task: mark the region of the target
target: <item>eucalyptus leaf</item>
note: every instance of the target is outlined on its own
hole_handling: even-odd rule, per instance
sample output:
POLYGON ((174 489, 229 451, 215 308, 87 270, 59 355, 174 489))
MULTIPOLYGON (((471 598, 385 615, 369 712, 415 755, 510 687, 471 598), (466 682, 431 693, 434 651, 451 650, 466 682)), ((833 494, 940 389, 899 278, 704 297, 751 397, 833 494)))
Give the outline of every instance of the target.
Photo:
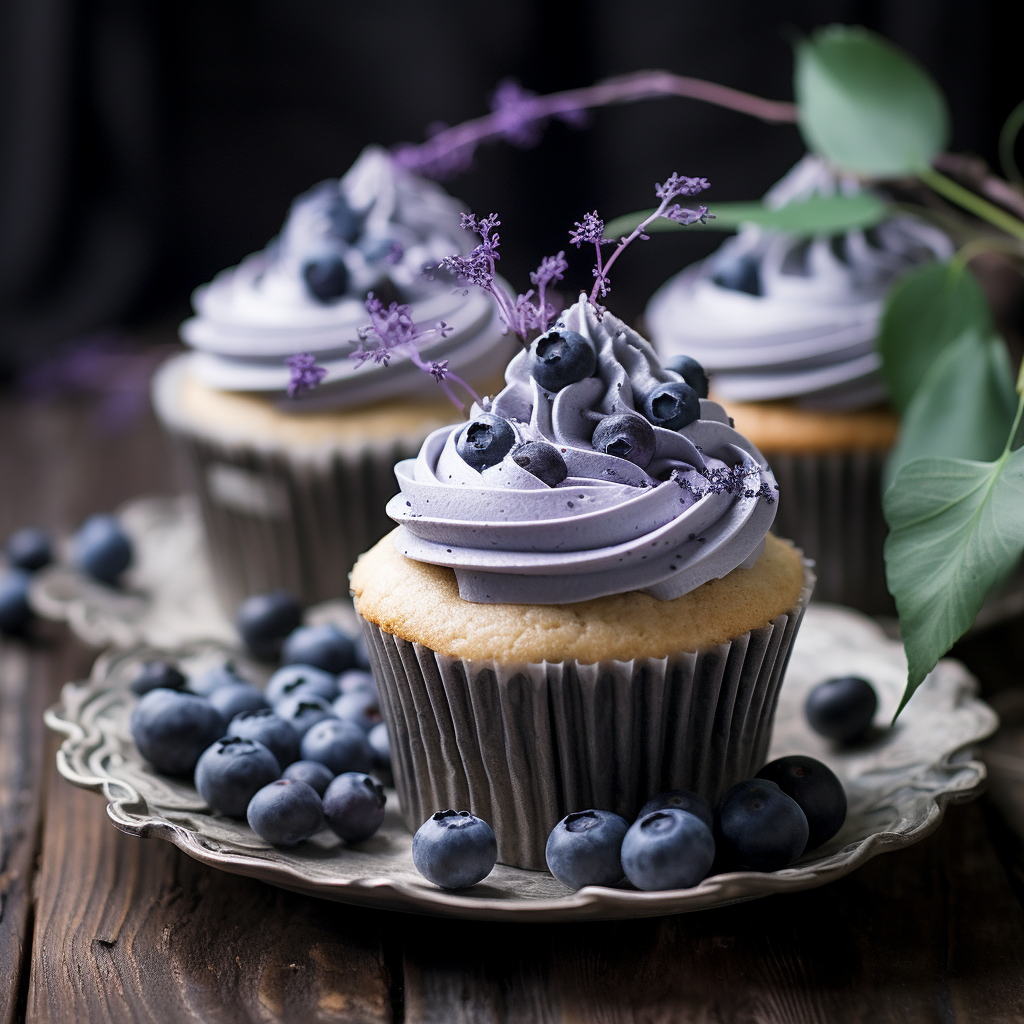
POLYGON ((888 587, 896 602, 909 671, 906 690, 897 715, 936 663, 973 622, 988 591, 1011 570, 1024 552, 1024 448, 1012 452, 1007 450, 993 463, 946 458, 921 458, 904 465, 882 501, 890 530, 884 549, 888 587))
POLYGON ((799 125, 807 146, 838 167, 860 174, 884 177, 903 176, 925 170, 945 146, 950 134, 950 120, 944 97, 931 76, 910 57, 883 38, 860 27, 834 25, 816 31, 812 38, 797 44, 794 85, 799 111, 799 125))
POLYGON ((892 403, 899 412, 904 412, 934 361, 944 349, 966 333, 972 333, 979 338, 991 335, 993 328, 990 311, 982 291, 971 271, 957 263, 941 264, 931 263, 905 277, 890 292, 880 326, 879 347, 883 359, 882 372, 892 403))

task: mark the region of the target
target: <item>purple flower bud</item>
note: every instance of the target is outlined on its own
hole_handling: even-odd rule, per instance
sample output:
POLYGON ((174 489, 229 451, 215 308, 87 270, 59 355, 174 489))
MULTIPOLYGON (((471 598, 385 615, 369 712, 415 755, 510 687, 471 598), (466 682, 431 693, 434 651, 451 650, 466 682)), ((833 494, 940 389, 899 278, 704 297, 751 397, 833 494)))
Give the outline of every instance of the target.
POLYGON ((287 388, 288 395, 292 398, 297 398, 305 392, 314 390, 321 382, 327 373, 326 368, 317 366, 315 356, 309 352, 297 354, 287 357, 285 361, 290 370, 290 378, 287 388))

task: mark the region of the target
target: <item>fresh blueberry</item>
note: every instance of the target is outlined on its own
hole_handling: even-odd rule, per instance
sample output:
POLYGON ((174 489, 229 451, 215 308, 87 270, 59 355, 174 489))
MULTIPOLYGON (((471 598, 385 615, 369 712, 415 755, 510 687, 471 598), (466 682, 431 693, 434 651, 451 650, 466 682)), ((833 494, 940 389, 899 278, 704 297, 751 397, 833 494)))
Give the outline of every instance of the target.
POLYGON ((276 714, 289 723, 301 741, 309 729, 325 720, 335 720, 336 717, 329 703, 322 698, 314 695, 297 694, 285 697, 276 704, 274 708, 276 714))
POLYGON ((290 633, 283 646, 281 653, 281 661, 283 665, 300 664, 315 667, 337 676, 355 665, 355 648, 352 638, 332 623, 314 626, 302 626, 290 633))
POLYGON ((479 470, 498 464, 512 448, 516 441, 516 435, 508 421, 491 413, 482 412, 465 426, 459 434, 456 443, 456 451, 470 467, 479 470))
POLYGON ((356 668, 368 671, 371 669, 368 647, 364 636, 361 632, 354 638, 355 658, 355 664, 356 668))
POLYGON ((812 729, 824 737, 846 744, 855 743, 863 738, 871 727, 878 705, 876 692, 867 680, 857 677, 841 677, 828 680, 811 689, 805 703, 805 714, 812 729))
POLYGON ((330 221, 332 233, 339 237, 347 243, 352 245, 359 237, 363 228, 364 217, 352 209, 344 195, 339 193, 331 202, 327 210, 327 216, 330 221))
POLYGON ((382 717, 379 700, 376 693, 363 690, 352 690, 342 694, 333 702, 332 708, 339 719, 352 721, 367 733, 374 727, 382 721, 382 717))
POLYGON ((709 383, 707 374, 702 365, 691 357, 683 355, 675 358, 666 364, 666 368, 679 374, 683 379, 696 393, 699 398, 708 398, 709 392, 709 383))
POLYGON ((31 574, 23 569, 10 569, 0 577, 0 632, 11 634, 22 634, 29 623, 32 614, 28 600, 28 592, 31 574))
POLYGON ((759 264, 755 255, 747 253, 726 259, 719 258, 715 260, 715 267, 711 279, 716 285, 727 290, 743 292, 755 296, 763 295, 759 264))
POLYGON ((184 688, 186 683, 186 677, 175 665, 163 660, 152 660, 144 663, 140 666, 130 685, 131 691, 140 696, 156 688, 174 690, 180 690, 184 688))
POLYGON ((685 382, 671 381, 656 385, 644 398, 644 412, 649 421, 656 426, 675 431, 680 430, 700 418, 700 405, 697 392, 685 382))
POLYGON ((652 426, 646 419, 635 413, 619 413, 606 416, 598 423, 594 431, 591 443, 594 449, 629 461, 642 468, 648 466, 654 456, 656 441, 652 426))
POLYGON ((241 711, 230 720, 227 729, 227 735, 258 741, 268 748, 282 767, 287 766, 299 758, 299 737, 292 725, 270 709, 261 709, 241 711))
POLYGON ((540 386, 550 392, 557 392, 568 385, 594 375, 597 367, 597 353, 592 342, 579 333, 556 327, 537 338, 530 347, 529 362, 531 374, 540 386))
POLYGON ((309 292, 313 297, 322 303, 329 303, 345 295, 349 286, 350 275, 344 260, 339 256, 325 256, 318 259, 305 262, 302 267, 302 274, 309 292))
POLYGON ((379 828, 384 819, 386 798, 383 787, 368 775, 357 772, 346 772, 338 775, 330 784, 323 797, 324 814, 328 825, 338 836, 348 843, 358 843, 372 836, 379 828))
POLYGON ((241 675, 232 661, 226 661, 220 664, 210 667, 189 679, 188 686, 189 690, 207 698, 218 689, 225 687, 250 682, 241 675))
POLYGON ((375 768, 391 771, 391 754, 390 739, 385 722, 380 722, 367 733, 367 739, 373 751, 375 760, 375 768))
POLYGON ((235 622, 236 628, 244 644, 254 656, 263 660, 273 660, 281 650, 283 641, 301 624, 301 609, 293 597, 283 591, 274 592, 254 595, 243 601, 236 611, 235 622))
POLYGON ((73 539, 74 562, 81 571, 99 581, 111 585, 115 584, 120 575, 132 561, 132 545, 127 535, 116 518, 111 515, 93 515, 83 523, 73 539))
POLYGON ((493 831, 488 823, 466 811, 449 810, 437 811, 420 827, 413 838, 412 851, 413 862, 418 871, 434 884, 447 889, 458 889, 473 885, 482 880, 491 872, 497 860, 497 846, 493 831))
POLYGON ((280 777, 280 767, 270 750, 257 741, 235 737, 226 737, 216 741, 203 752, 196 765, 194 781, 197 791, 209 805, 226 816, 244 819, 250 801, 257 791, 280 777))
POLYGON ((296 694, 313 695, 321 697, 328 701, 334 700, 339 690, 337 678, 333 675, 313 666, 297 664, 289 664, 277 670, 269 679, 266 689, 267 700, 273 705, 285 697, 296 694))
POLYGON ((49 564, 52 560, 52 548, 50 538, 46 531, 37 527, 24 527, 12 533, 5 544, 5 553, 11 566, 33 572, 49 564))
POLYGON ((361 669, 350 669, 339 676, 337 682, 340 693, 345 694, 357 691, 377 695, 378 691, 376 682, 372 673, 361 669))
POLYGON ((301 741, 300 747, 302 759, 318 761, 325 764, 336 776, 347 772, 367 772, 373 767, 373 752, 362 729, 354 723, 335 718, 329 718, 315 724, 307 730, 301 741))
POLYGON ((553 828, 547 840, 545 854, 549 871, 561 882, 574 890, 589 885, 614 886, 623 879, 623 872, 620 855, 623 839, 629 827, 628 823, 620 816, 609 811, 593 809, 571 813, 553 828))
POLYGON ((312 787, 322 799, 327 788, 335 777, 333 773, 324 765, 318 762, 307 760, 296 760, 283 769, 282 777, 303 782, 312 787))
POLYGON ((130 730, 134 741, 141 754, 159 772, 169 775, 186 777, 192 773, 200 756, 213 742, 224 734, 225 724, 220 715, 205 698, 177 690, 155 689, 142 696, 131 715, 130 730))
POLYGON ((697 793, 684 790, 670 790, 659 794, 647 801, 637 815, 637 819, 657 810, 661 810, 672 807, 692 813, 705 823, 709 829, 714 829, 714 812, 709 802, 697 793))
POLYGON ((319 795, 305 782, 287 778, 281 778, 264 786, 253 795, 247 807, 246 817, 251 828, 263 841, 276 845, 294 845, 307 839, 322 828, 324 821, 323 806, 319 795))
POLYGON ((834 836, 844 824, 847 811, 847 799, 841 782, 828 767, 816 759, 801 755, 792 755, 772 761, 757 773, 757 777, 772 781, 797 803, 807 818, 809 830, 807 849, 813 849, 834 836))
POLYGON ((562 455, 554 445, 544 441, 528 441, 515 447, 512 451, 513 461, 550 487, 555 487, 568 477, 568 468, 562 455))
POLYGON ((224 720, 229 722, 239 713, 270 708, 263 691, 258 687, 248 682, 241 682, 218 688, 208 696, 210 702, 222 716, 224 720))
POLYGON ((648 891, 691 887, 698 884, 710 871, 715 855, 715 842, 711 829, 695 814, 673 807, 647 813, 631 825, 622 842, 621 859, 624 872, 629 881, 639 889, 648 891))
POLYGON ((724 853, 741 867, 759 871, 772 871, 784 867, 800 856, 807 844, 809 832, 808 821, 798 804, 773 782, 761 778, 737 784, 725 794, 718 808, 717 823, 721 846, 724 853))

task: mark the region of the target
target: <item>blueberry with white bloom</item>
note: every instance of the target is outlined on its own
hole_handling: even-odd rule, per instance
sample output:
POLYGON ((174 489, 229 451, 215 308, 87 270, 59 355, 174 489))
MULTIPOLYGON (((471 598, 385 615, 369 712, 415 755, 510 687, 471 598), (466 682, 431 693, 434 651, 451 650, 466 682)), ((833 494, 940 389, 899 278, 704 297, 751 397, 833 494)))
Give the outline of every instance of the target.
POLYGON ((621 858, 625 876, 639 889, 649 891, 693 887, 709 873, 715 857, 715 842, 711 829, 695 814, 672 807, 651 812, 638 819, 629 829, 622 843, 621 858))
POLYGON ((321 829, 324 822, 323 806, 319 795, 306 783, 287 778, 281 778, 264 786, 253 795, 247 807, 246 817, 250 826, 262 840, 275 845, 290 846, 304 841, 321 829))
POLYGON ((130 684, 131 691, 140 696, 154 689, 182 690, 186 684, 186 677, 176 666, 164 660, 157 659, 144 662, 139 667, 130 684))
POLYGON ((694 792, 685 790, 670 790, 658 794, 646 802, 635 817, 640 818, 653 811, 673 807, 692 813, 702 820, 710 829, 714 829, 714 811, 710 804, 705 798, 694 792))
POLYGON ((550 392, 556 392, 569 385, 594 375, 597 368, 597 354, 593 342, 579 333, 556 326, 539 337, 532 343, 529 353, 529 362, 531 375, 541 387, 550 392))
POLYGON ((283 770, 281 777, 303 782, 312 787, 322 799, 327 788, 336 776, 324 765, 319 762, 307 760, 295 760, 283 770))
POLYGON ((217 739, 224 734, 225 723, 220 715, 205 698, 178 690, 153 689, 143 696, 133 710, 130 721, 130 730, 134 741, 141 754, 160 773, 175 776, 191 776, 201 754, 217 739))
POLYGON ((310 665, 296 664, 289 664, 277 670, 269 679, 266 688, 266 696, 272 706, 287 696, 301 694, 321 697, 328 701, 333 700, 339 693, 338 681, 335 675, 310 665))
POLYGON ((221 688, 251 682, 242 675, 234 663, 230 661, 225 661, 218 664, 211 666, 199 673, 191 676, 188 681, 188 689, 192 692, 208 698, 212 693, 221 688))
POLYGON ((339 692, 343 694, 355 691, 362 691, 377 694, 378 690, 374 675, 369 671, 356 668, 342 673, 337 680, 339 692))
POLYGON ((666 368, 679 374, 683 379, 696 393, 699 398, 708 399, 709 391, 709 383, 707 373, 701 364, 691 357, 682 355, 666 363, 666 368))
POLYGON ((284 767, 299 759, 299 737, 294 727, 268 707, 260 709, 241 711, 232 718, 227 727, 227 735, 258 741, 268 748, 274 755, 280 766, 284 767))
POLYGON ((31 575, 28 571, 21 569, 11 569, 0 575, 0 632, 14 635, 23 633, 31 620, 32 614, 28 599, 28 592, 31 575))
POLYGON ((245 646, 254 656, 263 660, 270 660, 276 657, 286 639, 301 623, 301 609, 293 597, 284 591, 277 591, 254 595, 243 601, 236 611, 235 626, 245 646))
POLYGON ((370 837, 378 830, 384 819, 386 799, 383 788, 379 783, 367 774, 356 772, 346 772, 338 775, 328 786, 323 798, 324 813, 328 826, 347 843, 358 843, 370 837))
POLYGON ((225 737, 216 741, 202 753, 196 765, 194 780, 196 789, 209 805, 226 816, 244 819, 250 801, 257 791, 280 777, 280 766, 270 750, 257 741, 235 737, 225 737))
POLYGON ((229 722, 238 714, 244 712, 270 708, 262 690, 253 684, 246 682, 239 682, 218 688, 211 693, 208 698, 210 702, 221 714, 224 719, 229 722))
POLYGON ((317 667, 335 676, 355 666, 355 645, 351 637, 333 624, 322 624, 315 626, 300 626, 289 634, 281 650, 281 661, 283 665, 299 664, 317 667))
POLYGON ((412 855, 415 868, 430 881, 444 889, 457 889, 467 887, 482 881, 493 869, 497 858, 496 838, 489 824, 467 811, 449 810, 437 811, 420 827, 413 838, 412 855))
POLYGON ((610 811, 591 809, 569 814, 553 828, 547 840, 545 852, 548 869, 562 883, 573 889, 579 889, 589 885, 613 886, 622 880, 624 874, 621 862, 621 846, 630 825, 622 817, 610 811))
POLYGON ((512 451, 512 459, 519 466, 550 487, 555 487, 568 477, 568 468, 562 455, 554 445, 545 441, 533 440, 517 445, 512 451))
POLYGON ((758 871, 773 871, 786 866, 798 857, 806 847, 809 835, 808 820, 798 804, 772 781, 755 779, 737 784, 725 794, 717 810, 717 829, 722 852, 741 867, 758 871))
POLYGON ((274 712, 291 725, 301 741, 309 729, 322 721, 336 718, 330 704, 322 698, 312 695, 298 694, 282 698, 274 707, 274 712))
POLYGON ((322 762, 336 775, 348 772, 367 772, 373 767, 373 754, 363 730, 355 723, 332 717, 314 724, 303 736, 300 746, 302 758, 322 762))
POLYGON ((342 694, 333 702, 332 706, 335 713, 339 718, 354 722, 366 733, 383 720, 379 700, 376 693, 363 690, 351 690, 342 694))
POLYGON ((606 416, 600 420, 595 428, 591 442, 594 449, 633 463, 641 468, 646 468, 654 457, 656 441, 651 423, 636 413, 626 412, 606 416))
POLYGON ((456 442, 456 451, 469 466, 480 471, 500 463, 516 442, 515 432, 508 421, 492 413, 482 412, 473 419, 459 432, 456 442))
POLYGON ((49 535, 45 530, 37 527, 24 527, 11 534, 5 545, 5 552, 9 564, 13 567, 32 572, 44 567, 52 562, 52 547, 49 535))
POLYGON ((133 555, 132 544, 118 520, 112 515, 102 514, 92 516, 84 522, 75 535, 72 546, 75 564, 79 570, 99 581, 111 585, 116 583, 121 573, 130 565, 133 555))

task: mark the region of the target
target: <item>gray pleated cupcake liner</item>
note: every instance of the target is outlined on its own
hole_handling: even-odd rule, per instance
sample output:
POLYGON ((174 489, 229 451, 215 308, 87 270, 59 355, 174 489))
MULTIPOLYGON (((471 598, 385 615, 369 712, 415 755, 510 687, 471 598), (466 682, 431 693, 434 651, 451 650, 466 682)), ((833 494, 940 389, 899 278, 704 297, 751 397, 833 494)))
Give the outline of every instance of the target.
POLYGON ((550 829, 569 812, 591 808, 611 809, 630 821, 644 802, 660 791, 677 788, 695 790, 714 803, 730 786, 752 776, 766 761, 778 695, 793 642, 815 581, 809 566, 798 605, 764 627, 696 653, 681 652, 669 657, 584 664, 574 661, 508 665, 446 657, 421 644, 405 641, 362 619, 391 741, 392 768, 406 825, 414 832, 436 809, 467 809, 491 823, 497 837, 499 861, 520 868, 545 869, 544 849, 550 829))

